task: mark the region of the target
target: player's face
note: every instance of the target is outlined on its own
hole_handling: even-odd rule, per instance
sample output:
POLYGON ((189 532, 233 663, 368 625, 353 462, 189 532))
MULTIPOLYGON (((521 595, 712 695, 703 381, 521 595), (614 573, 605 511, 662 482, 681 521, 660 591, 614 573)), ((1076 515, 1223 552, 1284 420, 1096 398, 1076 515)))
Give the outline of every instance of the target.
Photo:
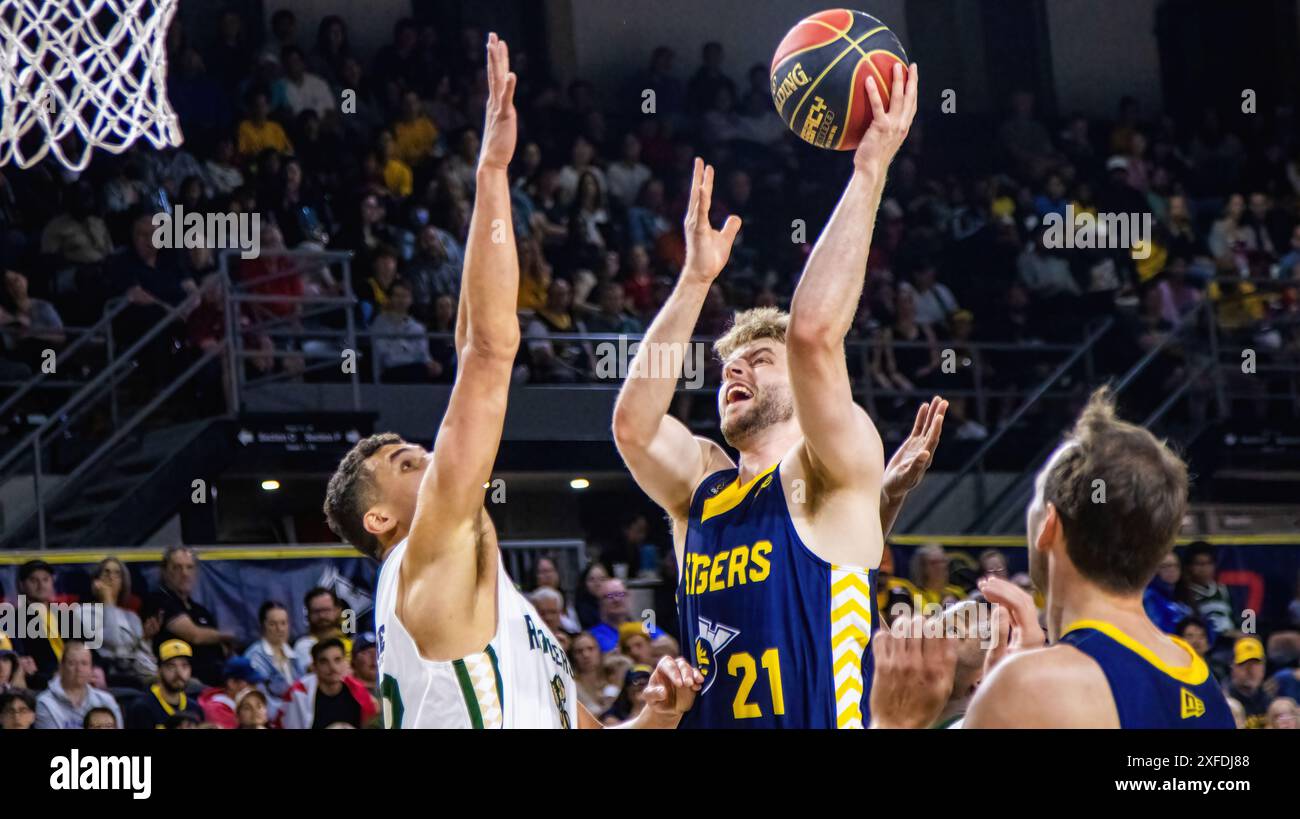
POLYGON ((790 388, 785 344, 769 339, 760 339, 737 350, 723 365, 723 382, 718 393, 718 404, 724 438, 734 447, 740 447, 767 427, 789 420, 793 415, 793 404, 790 388))
POLYGON ((403 442, 382 447, 366 461, 373 471, 380 505, 384 506, 386 513, 402 523, 409 524, 413 520, 421 482, 425 471, 431 462, 431 454, 420 446, 403 442))

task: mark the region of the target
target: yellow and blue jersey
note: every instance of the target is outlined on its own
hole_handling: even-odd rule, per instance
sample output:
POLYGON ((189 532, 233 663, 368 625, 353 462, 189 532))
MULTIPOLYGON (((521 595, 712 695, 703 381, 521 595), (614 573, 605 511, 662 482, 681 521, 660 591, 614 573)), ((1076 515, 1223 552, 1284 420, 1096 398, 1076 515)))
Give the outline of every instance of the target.
POLYGON ((1122 729, 1194 728, 1235 728, 1235 722, 1220 686, 1210 673, 1207 664, 1188 644, 1176 637, 1169 637, 1190 656, 1190 663, 1185 666, 1170 666, 1149 649, 1110 623, 1096 620, 1081 620, 1067 626, 1059 642, 1071 645, 1090 657, 1101 667, 1108 681, 1122 729))
POLYGON ((682 728, 858 728, 866 724, 871 670, 868 642, 877 619, 874 569, 835 566, 817 556, 804 544, 793 526, 777 464, 742 485, 734 468, 712 474, 701 483, 692 498, 677 596, 684 652, 704 676, 704 686, 681 723, 682 728))

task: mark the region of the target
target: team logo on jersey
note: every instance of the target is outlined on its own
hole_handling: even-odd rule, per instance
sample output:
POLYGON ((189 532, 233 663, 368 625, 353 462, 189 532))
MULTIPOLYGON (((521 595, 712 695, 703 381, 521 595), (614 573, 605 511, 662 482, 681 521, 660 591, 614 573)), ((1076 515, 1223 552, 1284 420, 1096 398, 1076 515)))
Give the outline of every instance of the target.
POLYGON ((1205 703, 1186 688, 1185 687, 1180 690, 1180 711, 1182 719, 1195 718, 1203 716, 1206 711, 1205 703))
POLYGON ((707 692, 715 677, 716 658, 723 648, 739 634, 739 630, 701 617, 698 621, 698 635, 695 641, 695 664, 705 680, 700 694, 707 692))

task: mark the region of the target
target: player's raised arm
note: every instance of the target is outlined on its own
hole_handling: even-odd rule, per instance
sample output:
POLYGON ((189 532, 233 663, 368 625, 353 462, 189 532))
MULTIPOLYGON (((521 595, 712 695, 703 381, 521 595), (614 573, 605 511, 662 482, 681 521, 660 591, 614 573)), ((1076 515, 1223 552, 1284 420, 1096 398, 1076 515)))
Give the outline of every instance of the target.
POLYGON ((794 406, 816 471, 832 487, 851 485, 872 475, 877 481, 883 470, 883 448, 878 434, 865 412, 853 401, 843 343, 854 317, 863 287, 869 248, 888 166, 904 139, 916 110, 917 70, 914 65, 906 75, 901 64, 895 66, 890 110, 886 111, 874 82, 866 83, 874 117, 854 157, 854 172, 832 216, 815 245, 792 300, 786 340, 794 406))
MULTIPOLYGON (((433 462, 423 478, 409 549, 427 557, 450 540, 443 537, 450 528, 475 526, 502 434, 510 377, 521 337, 516 313, 519 269, 512 225, 507 167, 515 150, 517 126, 513 97, 517 77, 510 71, 507 45, 491 33, 487 47, 489 96, 477 176, 477 190, 466 246, 457 341, 464 339, 459 355, 457 376, 432 456, 433 462)), ((472 544, 473 538, 454 541, 472 544)))
POLYGON ((713 168, 695 159, 690 201, 685 219, 686 261, 674 291, 649 327, 617 399, 613 419, 613 435, 620 454, 639 485, 657 503, 678 520, 686 516, 694 487, 708 473, 711 461, 728 457, 714 442, 693 436, 683 423, 668 414, 688 346, 709 288, 726 264, 741 223, 738 217, 730 215, 720 231, 712 229, 708 218, 714 174, 713 168))

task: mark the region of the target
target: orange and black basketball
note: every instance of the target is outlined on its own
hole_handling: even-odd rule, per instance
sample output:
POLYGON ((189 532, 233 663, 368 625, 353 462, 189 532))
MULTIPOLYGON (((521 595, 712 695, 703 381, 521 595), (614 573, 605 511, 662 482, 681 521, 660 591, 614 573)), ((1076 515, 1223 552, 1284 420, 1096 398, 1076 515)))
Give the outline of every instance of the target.
POLYGON ((774 55, 771 71, 771 88, 776 109, 788 126, 805 141, 818 147, 850 151, 857 146, 873 118, 865 82, 875 80, 885 107, 889 106, 893 64, 900 61, 907 66, 906 54, 894 33, 878 19, 862 12, 845 9, 832 9, 809 16, 798 23, 784 37, 774 55))

